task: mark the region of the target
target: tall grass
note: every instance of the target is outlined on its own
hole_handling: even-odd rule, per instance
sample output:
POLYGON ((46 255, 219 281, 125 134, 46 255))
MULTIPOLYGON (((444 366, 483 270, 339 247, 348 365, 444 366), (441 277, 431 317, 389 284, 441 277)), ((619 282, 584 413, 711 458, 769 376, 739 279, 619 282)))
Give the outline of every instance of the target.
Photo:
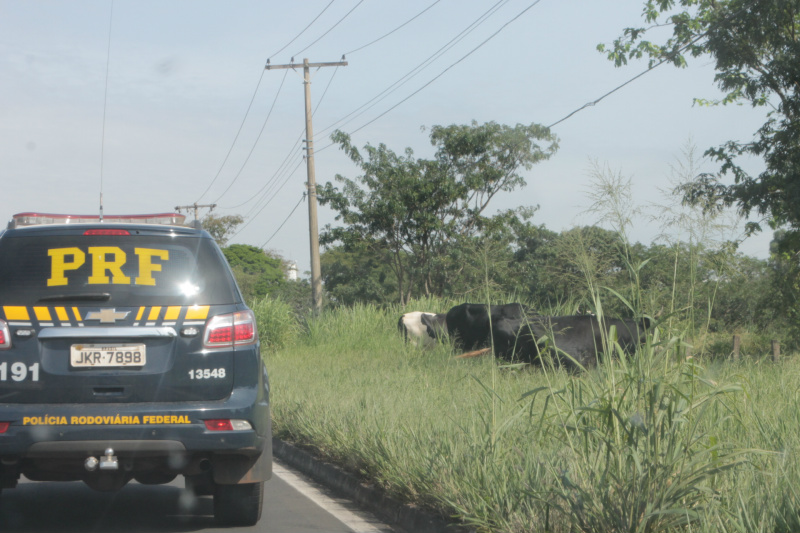
POLYGON ((266 296, 252 304, 251 308, 256 316, 259 338, 263 347, 268 350, 281 349, 292 346, 301 335, 302 327, 291 306, 284 301, 266 296))
POLYGON ((800 465, 796 453, 800 448, 800 364, 790 357, 778 365, 746 359, 739 363, 686 359, 681 337, 657 336, 635 356, 619 358, 576 376, 555 368, 506 368, 490 358, 457 361, 446 343, 426 352, 404 343, 395 329, 398 316, 407 310, 363 306, 327 313, 310 322, 307 334, 290 348, 264 352, 272 383, 276 435, 305 445, 403 499, 487 531, 794 531, 800 524, 800 465))

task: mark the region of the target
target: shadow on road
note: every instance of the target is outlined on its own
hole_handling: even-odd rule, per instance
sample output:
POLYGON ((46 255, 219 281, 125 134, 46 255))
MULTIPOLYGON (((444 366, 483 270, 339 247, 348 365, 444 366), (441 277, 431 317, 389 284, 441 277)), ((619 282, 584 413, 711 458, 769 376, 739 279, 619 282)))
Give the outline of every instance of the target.
POLYGON ((152 486, 129 484, 120 491, 108 493, 93 491, 80 482, 56 483, 21 483, 17 488, 3 491, 0 501, 0 531, 6 533, 81 532, 186 532, 215 528, 212 499, 208 498, 197 498, 179 487, 170 485, 152 486))

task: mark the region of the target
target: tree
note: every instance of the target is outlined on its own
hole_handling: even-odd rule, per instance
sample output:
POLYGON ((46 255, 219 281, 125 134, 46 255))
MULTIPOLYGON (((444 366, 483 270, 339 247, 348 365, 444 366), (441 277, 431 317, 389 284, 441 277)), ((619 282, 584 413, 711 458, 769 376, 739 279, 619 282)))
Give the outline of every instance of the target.
POLYGON ((326 226, 320 238, 321 243, 328 245, 339 243, 353 248, 362 246, 377 253, 388 253, 388 263, 396 278, 400 301, 405 304, 415 293, 434 294, 435 268, 448 268, 436 259, 442 257, 453 243, 478 234, 485 222, 484 212, 495 195, 526 185, 519 169, 528 169, 535 163, 550 157, 557 148, 557 139, 547 128, 536 124, 511 127, 490 122, 481 125, 474 122, 470 125, 433 126, 429 139, 437 151, 433 160, 415 159, 412 150, 407 148, 404 155, 397 155, 383 144, 376 147, 365 145, 366 156, 353 146, 348 135, 337 130, 332 137, 364 174, 354 180, 338 175, 334 178, 343 184, 341 191, 329 182, 319 188, 320 203, 329 205, 338 212, 336 219, 343 224, 339 227, 326 226), (536 141, 546 143, 543 148, 536 141))
POLYGON ((216 216, 210 214, 203 218, 201 222, 203 227, 215 240, 220 247, 225 247, 229 239, 232 235, 236 227, 244 221, 243 217, 239 215, 232 215, 216 216))
POLYGON ((774 233, 770 248, 770 264, 772 284, 772 301, 779 314, 787 319, 790 333, 796 342, 800 342, 800 277, 800 262, 795 241, 787 236, 787 231, 779 230, 774 233))
MULTIPOLYGON (((682 189, 686 201, 700 204, 712 209, 735 205, 745 217, 754 212, 766 218, 773 229, 786 225, 795 236, 795 250, 800 240, 800 152, 800 7, 798 0, 647 0, 644 4, 644 18, 650 28, 627 28, 611 48, 599 46, 618 67, 633 58, 649 57, 651 66, 665 61, 681 67, 686 65, 688 56, 710 56, 715 63, 717 85, 726 95, 719 101, 698 100, 701 104, 714 105, 746 102, 753 106, 769 108, 766 121, 750 142, 730 141, 720 147, 710 149, 705 153, 721 165, 718 173, 702 175, 682 189), (742 155, 763 158, 766 169, 757 176, 750 176, 737 162, 742 155), (671 25, 673 35, 660 45, 644 39, 651 27, 671 25), (724 177, 733 176, 733 183, 724 183, 724 177)), ((748 229, 755 232, 761 229, 757 222, 749 222, 748 229)))
POLYGON ((331 247, 321 255, 321 265, 325 291, 333 304, 348 306, 358 303, 370 303, 383 304, 396 301, 395 295, 397 294, 396 280, 392 274, 388 260, 389 254, 388 250, 380 251, 373 247, 368 247, 363 243, 352 243, 347 246, 342 245, 331 247))
POLYGON ((269 255, 258 247, 242 244, 234 244, 223 249, 223 253, 231 266, 246 302, 251 302, 255 299, 262 297, 274 290, 280 285, 285 282, 284 263, 282 259, 273 255, 269 255))

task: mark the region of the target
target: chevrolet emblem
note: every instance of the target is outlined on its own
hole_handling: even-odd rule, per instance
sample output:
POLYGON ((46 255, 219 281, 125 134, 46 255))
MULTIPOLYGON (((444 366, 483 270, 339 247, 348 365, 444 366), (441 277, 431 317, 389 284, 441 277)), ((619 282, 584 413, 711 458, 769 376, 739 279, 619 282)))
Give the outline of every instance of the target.
POLYGON ((98 320, 102 323, 114 323, 118 320, 124 320, 130 313, 130 311, 118 312, 114 309, 101 309, 103 310, 90 312, 85 315, 86 320, 98 320))

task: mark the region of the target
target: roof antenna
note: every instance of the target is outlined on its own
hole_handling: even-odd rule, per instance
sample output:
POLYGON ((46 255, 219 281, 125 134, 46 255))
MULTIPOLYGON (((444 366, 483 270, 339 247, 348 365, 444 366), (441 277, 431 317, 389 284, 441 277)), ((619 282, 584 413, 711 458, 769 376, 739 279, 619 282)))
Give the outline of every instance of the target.
POLYGON ((105 133, 106 125, 106 116, 108 96, 109 71, 110 57, 110 52, 112 32, 114 1, 112 0, 109 15, 109 28, 107 48, 107 57, 105 77, 104 103, 103 108, 103 117, 101 143, 100 166, 100 194, 99 221, 103 223, 103 182, 104 160, 105 133))

